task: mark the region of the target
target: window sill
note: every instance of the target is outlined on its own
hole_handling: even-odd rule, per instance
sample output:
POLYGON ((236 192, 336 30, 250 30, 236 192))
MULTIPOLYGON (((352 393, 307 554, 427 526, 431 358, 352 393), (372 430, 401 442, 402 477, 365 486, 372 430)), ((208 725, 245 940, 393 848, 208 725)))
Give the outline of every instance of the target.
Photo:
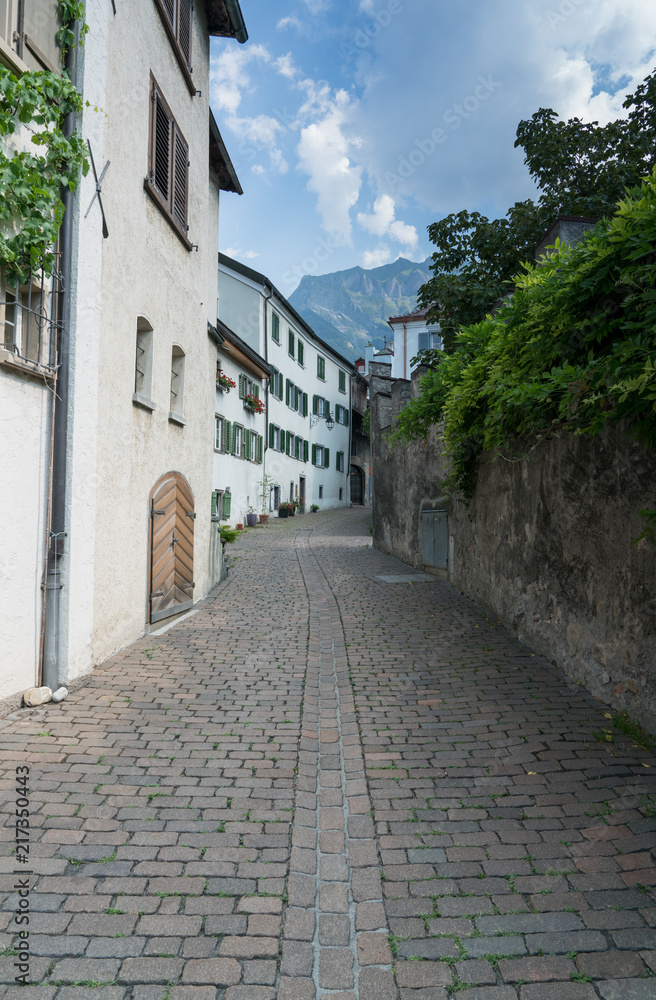
POLYGON ((168 417, 169 422, 178 425, 182 427, 186 426, 187 421, 184 417, 171 411, 170 410, 168 417))
POLYGON ((189 240, 169 211, 163 200, 154 188, 147 176, 144 180, 144 189, 159 210, 182 243, 189 252, 193 250, 193 245, 189 240))
POLYGON ((19 76, 26 72, 30 71, 28 66, 10 47, 1 37, 0 39, 0 64, 4 66, 11 72, 19 76))
POLYGON ((55 369, 41 365, 23 358, 8 350, 0 347, 0 364, 11 369, 17 374, 33 377, 41 381, 45 379, 53 379, 55 375, 55 369))
POLYGON ((156 408, 156 405, 148 398, 137 393, 133 393, 132 397, 132 401, 135 406, 143 409, 149 412, 153 412, 156 408))

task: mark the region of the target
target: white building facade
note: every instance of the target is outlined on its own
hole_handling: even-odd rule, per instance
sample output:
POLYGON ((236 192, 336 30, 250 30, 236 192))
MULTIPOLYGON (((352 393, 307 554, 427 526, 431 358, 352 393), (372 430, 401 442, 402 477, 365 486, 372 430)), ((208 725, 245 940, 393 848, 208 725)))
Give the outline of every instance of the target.
POLYGON ((392 378, 410 379, 413 368, 411 361, 421 350, 436 349, 442 349, 442 342, 439 324, 426 323, 426 312, 421 310, 402 316, 390 317, 388 322, 393 334, 393 350, 390 357, 376 356, 375 361, 392 363, 392 378))
POLYGON ((263 478, 266 423, 265 407, 266 389, 269 370, 263 359, 222 323, 218 320, 216 330, 217 356, 214 433, 212 516, 233 526, 248 524, 248 516, 268 512, 268 497, 263 501, 265 483, 263 478))
MULTIPOLYGON (((85 16, 89 31, 77 52, 76 81, 86 105, 76 128, 89 143, 102 184, 98 193, 93 172, 82 180, 67 212, 71 261, 65 291, 68 308, 65 349, 55 354, 44 337, 39 364, 57 371, 57 384, 46 373, 18 371, 35 365, 34 348, 8 342, 14 313, 3 308, 7 357, 0 367, 0 415, 12 450, 3 463, 10 471, 11 506, 20 505, 21 539, 6 550, 0 570, 5 614, 12 624, 0 674, 0 700, 38 683, 69 684, 162 620, 189 607, 210 590, 217 576, 220 547, 211 515, 212 464, 207 451, 214 425, 216 344, 207 333, 215 318, 219 191, 242 192, 209 107, 209 36, 247 39, 237 0, 152 0, 126 5, 87 0, 85 16), (56 542, 52 538, 53 497, 60 496, 63 514, 56 542), (57 600, 48 611, 44 585, 57 600), (52 588, 48 583, 54 563, 57 576, 52 588), (63 440, 63 462, 57 451, 57 440, 63 440), (64 437, 58 436, 57 422, 64 421, 64 437)), ((0 59, 17 73, 25 70, 19 51, 24 24, 10 34, 0 16, 0 59)), ((47 16, 53 32, 59 28, 56 0, 42 0, 38 22, 47 16)), ((3 490, 1 513, 9 524, 9 493, 3 490)), ((20 13, 37 4, 3 5, 20 13)), ((0 296, 5 307, 9 301, 3 287, 0 296)))
POLYGON ((220 253, 219 258, 219 318, 263 357, 270 371, 266 402, 266 422, 263 478, 269 495, 269 511, 276 511, 282 502, 297 502, 302 509, 309 510, 312 504, 323 510, 348 505, 350 501, 351 385, 355 367, 321 340, 266 277, 220 253))

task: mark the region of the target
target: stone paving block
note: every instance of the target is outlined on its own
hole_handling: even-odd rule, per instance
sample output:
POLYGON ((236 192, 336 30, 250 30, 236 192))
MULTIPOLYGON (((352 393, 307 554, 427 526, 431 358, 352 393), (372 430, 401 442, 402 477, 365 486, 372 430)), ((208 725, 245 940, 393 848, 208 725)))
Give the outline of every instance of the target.
POLYGON ((323 914, 319 916, 318 940, 320 945, 331 946, 343 946, 349 944, 351 928, 349 919, 347 915, 333 914, 323 914))
POLYGON ((307 977, 312 975, 314 956, 312 947, 310 943, 298 941, 286 940, 283 945, 282 950, 281 975, 307 977))
POLYGON ((508 983, 523 981, 547 982, 555 980, 563 980, 568 981, 577 970, 573 962, 568 958, 556 956, 538 956, 534 957, 512 960, 503 960, 499 962, 499 971, 504 981, 508 983))
POLYGON ((224 995, 224 1000, 276 1000, 276 992, 273 987, 265 986, 259 986, 233 986, 228 988, 224 995))
POLYGON ((611 938, 617 948, 621 950, 628 949, 639 950, 656 949, 656 929, 642 927, 629 930, 615 930, 611 931, 611 938))
POLYGON ((386 934, 374 933, 361 933, 357 938, 357 944, 356 953, 358 962, 360 966, 376 965, 391 965, 393 961, 392 953, 388 942, 388 938, 386 934))
POLYGON ((654 994, 653 977, 649 979, 638 978, 618 980, 614 982, 600 982, 596 984, 597 989, 603 1000, 653 1000, 654 994))
POLYGON ((607 946, 605 938, 599 931, 577 931, 575 932, 564 933, 526 934, 525 939, 527 948, 530 954, 548 953, 565 954, 569 952, 590 951, 604 951, 607 946))
POLYGON ((388 970, 372 968, 367 968, 360 971, 358 982, 357 1000, 396 1000, 397 992, 393 973, 388 970))
MULTIPOLYGON (((587 983, 558 983, 558 1000, 596 1000, 597 995, 593 986, 587 983)), ((532 984, 520 987, 520 1000, 554 1000, 554 987, 549 984, 532 984)), ((630 995, 625 994, 625 1000, 629 1000, 630 995)))
POLYGON ((242 971, 240 963, 232 958, 213 958, 209 959, 190 960, 185 963, 182 978, 182 983, 193 985, 212 984, 216 986, 230 986, 240 982, 242 971))
POLYGON ((452 981, 452 974, 448 966, 435 962, 424 961, 420 962, 411 962, 403 961, 396 964, 396 976, 399 987, 406 987, 414 989, 425 988, 436 986, 449 986, 452 981))
MULTIPOLYGON (((476 987, 472 989, 465 989, 457 994, 459 1000, 517 1000, 517 993, 514 988, 507 986, 487 986, 483 987, 476 987)), ((549 1000, 556 1000, 550 996, 549 1000)))
POLYGON ((320 953, 319 958, 318 983, 321 988, 334 990, 339 989, 348 989, 354 985, 353 968, 353 953, 347 948, 323 948, 320 953))
POLYGON ((475 938, 470 938, 463 941, 463 946, 470 958, 481 957, 485 955, 502 955, 506 956, 517 955, 523 955, 527 953, 527 946, 524 942, 524 938, 518 935, 505 935, 496 937, 489 937, 483 936, 475 938))
POLYGON ((647 970, 641 959, 635 952, 627 951, 616 951, 613 950, 595 954, 581 954, 576 957, 576 964, 579 972, 594 979, 617 979, 637 977, 647 974, 647 970))
MULTIPOLYGON (((119 978, 118 973, 122 963, 118 960, 102 959, 65 959, 56 963, 51 974, 51 979, 65 983, 70 983, 87 980, 111 982, 119 978)), ((33 968, 31 968, 31 975, 35 975, 33 968)), ((32 967, 35 963, 30 963, 32 967)))
POLYGON ((490 962, 474 959, 455 963, 456 972, 459 979, 463 982, 480 985, 492 985, 496 984, 497 980, 496 974, 490 962))
POLYGON ((310 979, 305 979, 285 977, 281 977, 279 987, 277 1000, 315 1000, 316 996, 316 992, 314 982, 310 979))

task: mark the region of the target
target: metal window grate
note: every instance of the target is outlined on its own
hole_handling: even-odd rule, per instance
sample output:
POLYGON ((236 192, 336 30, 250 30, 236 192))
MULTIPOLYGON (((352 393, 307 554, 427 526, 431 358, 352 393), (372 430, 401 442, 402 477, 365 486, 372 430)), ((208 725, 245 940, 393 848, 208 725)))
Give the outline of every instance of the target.
MULTIPOLYGON (((4 349, 34 367, 35 371, 51 377, 55 373, 58 323, 57 318, 57 302, 61 288, 61 275, 56 266, 51 276, 42 270, 30 273, 26 282, 16 288, 6 288, 0 300, 0 325, 2 329, 2 345, 4 349)), ((54 263, 58 264, 57 254, 54 263)))

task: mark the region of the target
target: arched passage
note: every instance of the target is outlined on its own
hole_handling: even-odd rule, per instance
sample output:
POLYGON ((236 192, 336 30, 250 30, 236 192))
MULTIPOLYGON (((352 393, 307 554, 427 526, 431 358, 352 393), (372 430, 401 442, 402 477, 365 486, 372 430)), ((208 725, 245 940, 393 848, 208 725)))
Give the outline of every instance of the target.
POLYGON ((193 605, 193 587, 194 523, 195 518, 193 493, 185 478, 178 472, 168 472, 157 481, 150 495, 149 621, 155 622, 185 610, 193 605))
POLYGON ((363 505, 364 501, 364 476, 363 471, 358 465, 351 465, 350 470, 350 499, 353 504, 363 505))

